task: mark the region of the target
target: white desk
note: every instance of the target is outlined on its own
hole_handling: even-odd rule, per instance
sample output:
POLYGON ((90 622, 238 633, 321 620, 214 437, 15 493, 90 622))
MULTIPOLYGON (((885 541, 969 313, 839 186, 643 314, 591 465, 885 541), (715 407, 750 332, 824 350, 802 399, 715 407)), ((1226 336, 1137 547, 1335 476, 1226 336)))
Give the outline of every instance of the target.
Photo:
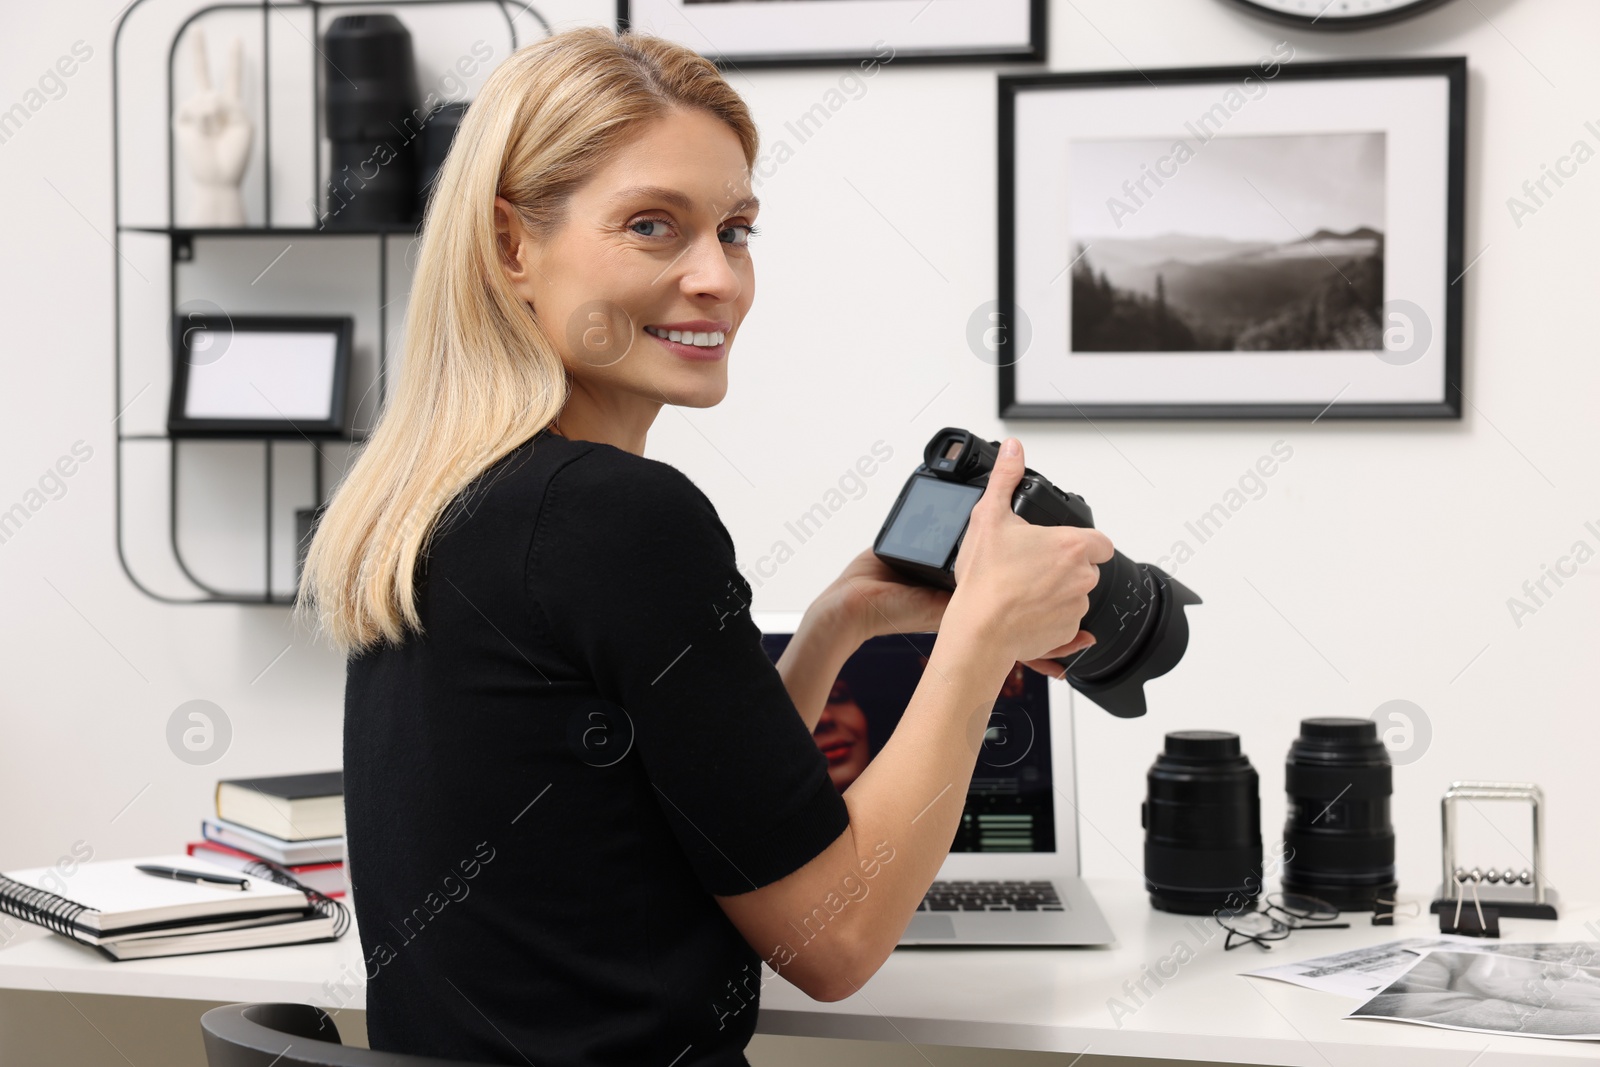
MULTIPOLYGON (((1113 948, 1012 950, 924 948, 898 950, 862 990, 844 1001, 819 1004, 777 977, 765 982, 757 1031, 763 1034, 1243 1063, 1337 1067, 1400 1064, 1421 1067, 1505 1067, 1600 1059, 1600 1043, 1488 1036, 1387 1021, 1341 1019, 1357 1002, 1331 994, 1239 974, 1257 967, 1438 930, 1436 917, 1402 918, 1394 927, 1373 927, 1365 914, 1354 915, 1351 930, 1297 932, 1270 953, 1248 946, 1224 953, 1221 934, 1202 945, 1199 920, 1153 911, 1138 880, 1090 879, 1089 884, 1120 941, 1113 948), (1133 1004, 1123 985, 1171 954, 1179 940, 1187 940, 1195 956, 1149 995, 1134 1014, 1115 1020, 1106 1003, 1113 995, 1133 1004)), ((222 1001, 302 1001, 330 1008, 364 1009, 363 962, 354 926, 339 942, 115 963, 87 947, 29 928, 0 951, 0 988, 222 1001)), ((1600 906, 1566 901, 1560 922, 1502 919, 1502 941, 1594 940, 1585 923, 1600 919, 1600 906)))

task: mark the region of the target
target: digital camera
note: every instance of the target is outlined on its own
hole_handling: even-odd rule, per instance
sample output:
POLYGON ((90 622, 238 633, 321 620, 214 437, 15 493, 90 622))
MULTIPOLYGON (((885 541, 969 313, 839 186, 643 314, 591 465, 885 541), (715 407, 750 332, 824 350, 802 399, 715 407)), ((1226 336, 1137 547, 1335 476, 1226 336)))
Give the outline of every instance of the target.
MULTIPOLYGON (((1184 655, 1189 637, 1184 607, 1202 602, 1190 589, 1152 564, 1135 562, 1119 552, 1100 566, 1100 576, 1079 627, 1095 636, 1094 645, 1056 660, 1067 668, 1065 681, 1114 716, 1135 718, 1147 712, 1143 683, 1170 671, 1184 655)), ((954 566, 973 505, 981 498, 999 453, 999 442, 986 441, 963 429, 946 427, 933 436, 924 450, 924 461, 908 479, 875 540, 873 552, 888 565, 912 578, 946 589, 955 589, 954 566)), ((1032 524, 1094 528, 1092 512, 1081 496, 1063 491, 1031 468, 1026 468, 1010 502, 1012 511, 1032 524)))

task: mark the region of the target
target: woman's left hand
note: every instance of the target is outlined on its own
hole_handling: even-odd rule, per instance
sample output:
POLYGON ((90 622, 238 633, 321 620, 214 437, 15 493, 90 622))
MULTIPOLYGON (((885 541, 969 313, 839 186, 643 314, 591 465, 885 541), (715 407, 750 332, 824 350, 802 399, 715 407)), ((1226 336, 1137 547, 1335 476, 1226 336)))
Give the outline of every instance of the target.
POLYGON ((861 631, 869 636, 897 633, 936 632, 951 597, 951 591, 917 582, 899 573, 879 559, 869 546, 852 560, 823 595, 835 597, 848 616, 858 620, 861 631))
POLYGON ((1094 635, 1081 629, 1070 642, 1049 651, 1046 656, 1038 659, 1019 661, 1024 665, 1037 672, 1056 679, 1062 679, 1069 668, 1065 665, 1056 662, 1056 657, 1067 657, 1086 649, 1096 642, 1094 635))

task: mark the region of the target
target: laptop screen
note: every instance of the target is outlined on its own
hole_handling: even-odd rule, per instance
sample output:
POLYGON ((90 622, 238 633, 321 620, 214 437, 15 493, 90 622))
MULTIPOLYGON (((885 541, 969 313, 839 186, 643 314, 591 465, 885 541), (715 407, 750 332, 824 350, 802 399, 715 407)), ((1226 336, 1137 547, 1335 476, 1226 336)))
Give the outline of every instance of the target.
MULTIPOLYGON (((997 696, 951 851, 971 853, 1054 853, 1057 847, 1052 772, 1048 678, 1017 663, 997 696)), ((937 634, 890 634, 869 639, 850 657, 835 680, 813 738, 828 760, 830 777, 841 793, 857 778, 890 738, 917 688, 937 634)), ((764 633, 761 641, 769 657, 776 663, 791 637, 785 633, 764 633)))

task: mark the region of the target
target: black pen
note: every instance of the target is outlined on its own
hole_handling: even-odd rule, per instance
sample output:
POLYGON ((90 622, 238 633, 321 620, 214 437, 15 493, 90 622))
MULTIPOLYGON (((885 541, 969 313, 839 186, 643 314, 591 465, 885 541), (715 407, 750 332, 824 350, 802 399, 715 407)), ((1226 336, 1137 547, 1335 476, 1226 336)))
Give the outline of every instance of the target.
POLYGON ((236 885, 241 891, 250 889, 248 878, 217 875, 206 872, 200 872, 159 865, 137 864, 135 869, 154 876, 198 883, 204 882, 236 885))

